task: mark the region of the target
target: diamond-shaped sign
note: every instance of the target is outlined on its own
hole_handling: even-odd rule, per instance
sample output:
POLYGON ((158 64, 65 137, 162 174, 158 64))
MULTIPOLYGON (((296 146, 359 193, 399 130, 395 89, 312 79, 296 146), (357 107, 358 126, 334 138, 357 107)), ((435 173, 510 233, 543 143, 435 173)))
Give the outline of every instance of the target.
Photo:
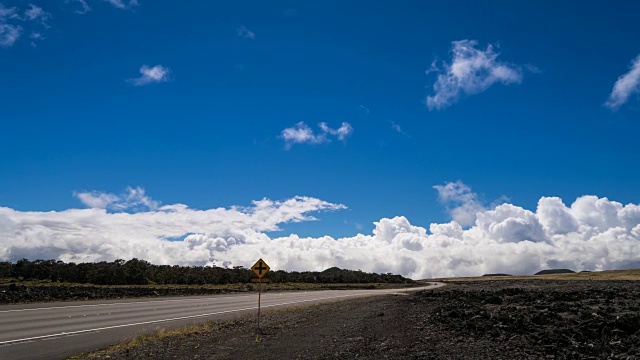
POLYGON ((262 278, 270 269, 270 267, 261 259, 259 259, 251 268, 254 273, 259 277, 257 278, 262 278))

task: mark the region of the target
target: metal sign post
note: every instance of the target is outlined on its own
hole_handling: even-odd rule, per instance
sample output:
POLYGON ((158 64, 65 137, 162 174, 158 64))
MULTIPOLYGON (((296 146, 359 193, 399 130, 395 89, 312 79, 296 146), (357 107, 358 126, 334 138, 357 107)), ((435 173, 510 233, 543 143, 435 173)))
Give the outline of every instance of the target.
POLYGON ((261 291, 262 283, 259 283, 259 290, 258 307, 258 311, 257 326, 258 332, 261 333, 260 324, 260 318, 261 300, 261 291))
POLYGON ((251 279, 252 282, 258 282, 259 284, 258 310, 257 325, 256 343, 259 342, 259 336, 262 332, 260 328, 260 321, 261 299, 261 293, 262 283, 267 283, 270 281, 267 279, 261 279, 270 269, 268 265, 260 258, 251 268, 254 273, 258 276, 258 279, 251 279))

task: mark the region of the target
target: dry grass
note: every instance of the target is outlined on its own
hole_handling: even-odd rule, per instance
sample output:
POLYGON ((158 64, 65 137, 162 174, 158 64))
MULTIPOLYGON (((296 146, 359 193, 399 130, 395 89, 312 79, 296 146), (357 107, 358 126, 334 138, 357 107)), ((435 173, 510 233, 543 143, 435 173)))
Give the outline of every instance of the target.
MULTIPOLYGON (((138 335, 127 341, 97 351, 85 353, 73 356, 69 359, 110 359, 114 353, 144 345, 149 342, 172 337, 185 336, 203 334, 209 334, 232 329, 250 327, 250 332, 254 331, 254 327, 256 323, 256 313, 236 315, 233 319, 221 320, 211 320, 204 323, 189 325, 185 327, 173 330, 168 330, 161 328, 157 328, 151 333, 138 335)), ((301 305, 288 308, 263 310, 262 320, 268 324, 270 317, 290 313, 295 314, 308 309, 317 308, 321 306, 330 306, 334 304, 349 300, 341 299, 326 302, 322 304, 315 304, 301 305)))
POLYGON ((535 275, 523 276, 490 276, 468 277, 447 278, 429 279, 435 281, 440 281, 444 282, 451 281, 476 281, 499 280, 526 280, 533 279, 556 280, 592 280, 596 281, 607 280, 640 280, 640 269, 632 269, 630 270, 611 270, 594 272, 590 272, 563 274, 535 275))
POLYGON ((151 341, 174 336, 185 335, 190 335, 212 330, 213 324, 211 321, 203 324, 196 324, 174 330, 167 330, 160 328, 158 328, 149 334, 143 334, 123 343, 111 346, 105 350, 96 352, 80 354, 72 357, 69 359, 83 359, 110 358, 109 354, 119 350, 123 350, 130 349, 145 343, 151 341))

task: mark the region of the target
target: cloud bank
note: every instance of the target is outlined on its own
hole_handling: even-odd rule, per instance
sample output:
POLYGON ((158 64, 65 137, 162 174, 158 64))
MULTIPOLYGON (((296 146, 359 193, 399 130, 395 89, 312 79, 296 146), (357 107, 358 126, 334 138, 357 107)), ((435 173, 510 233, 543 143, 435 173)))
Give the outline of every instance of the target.
POLYGON ((426 97, 427 106, 431 110, 437 110, 445 108, 458 101, 461 95, 471 95, 483 92, 496 83, 506 84, 521 83, 523 74, 519 67, 506 63, 498 61, 499 53, 495 52, 492 45, 488 45, 485 50, 477 49, 478 41, 470 40, 453 41, 451 51, 452 57, 449 63, 443 61, 441 69, 434 61, 427 73, 435 72, 439 74, 433 86, 433 94, 426 97))
MULTIPOLYGON (((140 188, 130 188, 122 195, 92 193, 76 193, 76 197, 92 208, 49 212, 24 212, 0 206, 0 259, 15 261, 21 258, 38 259, 57 259, 76 262, 139 258, 158 264, 248 266, 261 256, 275 269, 298 270, 322 270, 332 266, 382 273, 391 272, 415 278, 478 275, 497 272, 516 274, 531 274, 541 269, 564 267, 579 270, 621 269, 640 266, 640 206, 635 204, 626 205, 597 196, 581 196, 568 206, 558 197, 542 197, 534 212, 509 203, 478 211, 473 225, 466 230, 456 221, 431 224, 428 229, 413 225, 403 216, 379 219, 372 233, 336 239, 329 236, 314 238, 302 238, 294 234, 272 238, 268 233, 279 229, 282 224, 315 220, 311 213, 341 210, 346 206, 308 197, 296 197, 283 201, 261 200, 253 202, 251 206, 197 210, 182 204, 167 205, 133 213, 124 211, 132 207, 112 205, 140 202, 142 198, 152 201, 140 188), (110 206, 116 210, 108 212, 110 206)), ((441 198, 471 196, 461 183, 441 186, 441 198)))
POLYGON ((613 110, 617 109, 628 101, 631 95, 640 92, 640 54, 633 60, 628 72, 620 76, 615 83, 607 101, 603 104, 613 110))

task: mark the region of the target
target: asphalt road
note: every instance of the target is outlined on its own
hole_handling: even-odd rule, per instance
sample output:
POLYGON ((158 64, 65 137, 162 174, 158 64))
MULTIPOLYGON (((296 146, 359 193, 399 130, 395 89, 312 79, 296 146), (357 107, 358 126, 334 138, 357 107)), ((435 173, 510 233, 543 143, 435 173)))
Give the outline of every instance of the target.
MULTIPOLYGON (((0 306, 0 360, 20 359, 64 359, 74 355, 103 348, 160 328, 171 329, 209 320, 232 318, 241 314, 256 313, 258 293, 236 295, 221 295, 190 297, 172 297, 153 299, 133 299, 10 305, 0 306)), ((389 294, 436 288, 445 284, 435 283, 430 286, 398 290, 333 290, 323 291, 262 293, 261 308, 265 310, 303 305, 362 296, 389 294)))

